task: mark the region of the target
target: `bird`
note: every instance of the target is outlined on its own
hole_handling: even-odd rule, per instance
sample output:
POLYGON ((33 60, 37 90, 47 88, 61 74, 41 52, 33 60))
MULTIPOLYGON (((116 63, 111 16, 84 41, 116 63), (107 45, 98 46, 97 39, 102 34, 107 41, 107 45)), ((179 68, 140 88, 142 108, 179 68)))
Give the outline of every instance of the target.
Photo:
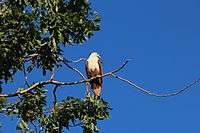
POLYGON ((89 79, 93 77, 100 76, 100 77, 93 79, 89 82, 92 89, 96 98, 100 98, 102 87, 102 81, 103 81, 101 76, 102 76, 103 71, 102 70, 102 61, 100 55, 96 52, 91 52, 87 60, 86 61, 85 66, 87 78, 89 79))

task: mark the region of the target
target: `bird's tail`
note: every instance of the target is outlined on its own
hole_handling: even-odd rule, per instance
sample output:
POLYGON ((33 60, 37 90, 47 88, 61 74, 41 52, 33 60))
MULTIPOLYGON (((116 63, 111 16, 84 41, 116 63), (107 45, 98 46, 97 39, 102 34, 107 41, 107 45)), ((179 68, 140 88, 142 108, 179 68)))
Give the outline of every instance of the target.
POLYGON ((93 82, 92 86, 94 93, 94 94, 96 97, 100 97, 102 88, 102 86, 98 84, 94 83, 93 82))

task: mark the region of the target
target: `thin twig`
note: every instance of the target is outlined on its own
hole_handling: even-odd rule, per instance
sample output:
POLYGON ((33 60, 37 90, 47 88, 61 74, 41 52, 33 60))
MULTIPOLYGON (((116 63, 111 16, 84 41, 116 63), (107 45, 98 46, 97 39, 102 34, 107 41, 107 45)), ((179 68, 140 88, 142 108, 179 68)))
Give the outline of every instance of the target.
POLYGON ((37 127, 32 120, 31 123, 34 127, 35 128, 35 132, 38 133, 37 128, 37 127))
POLYGON ((79 74, 82 78, 82 79, 86 79, 84 75, 77 69, 73 67, 68 64, 69 63, 67 59, 63 57, 60 57, 60 60, 69 68, 79 74))
MULTIPOLYGON (((33 54, 27 55, 23 57, 26 61, 29 61, 33 58, 38 56, 40 54, 35 53, 33 54)), ((85 61, 87 59, 85 58, 81 58, 77 60, 67 60, 68 63, 78 63, 82 61, 85 61)))
POLYGON ((25 64, 23 64, 23 70, 24 76, 25 84, 28 88, 30 86, 28 82, 28 77, 26 71, 25 64))
POLYGON ((72 61, 74 60, 68 60, 68 63, 77 63, 81 61, 85 61, 87 59, 85 58, 81 58, 77 60, 72 61))
POLYGON ((86 82, 86 96, 90 96, 90 83, 88 82, 86 82))
POLYGON ((55 72, 54 73, 54 68, 52 68, 51 73, 51 75, 50 80, 54 80, 55 72))
POLYGON ((200 82, 200 78, 199 78, 188 85, 182 89, 179 90, 174 92, 167 93, 161 94, 155 93, 147 89, 143 89, 145 88, 139 86, 135 84, 131 81, 123 78, 114 74, 112 74, 113 77, 122 81, 129 84, 130 85, 142 92, 149 95, 159 97, 166 97, 175 96, 184 92, 189 89, 196 84, 200 82))
MULTIPOLYGON (((77 73, 78 73, 78 76, 79 74, 84 81, 86 78, 78 69, 73 67, 69 65, 69 61, 65 58, 63 57, 61 58, 60 56, 60 58, 66 66, 77 73)), ((89 86, 87 82, 86 84, 86 95, 90 95, 89 88, 89 86)), ((82 59, 82 58, 81 57, 81 59, 82 59)), ((80 60, 80 59, 79 58, 79 60, 80 60)))
POLYGON ((69 127, 75 127, 83 125, 83 123, 81 122, 76 124, 74 123, 73 125, 69 125, 69 127))
POLYGON ((33 54, 27 55, 23 57, 25 60, 25 61, 29 61, 33 58, 38 56, 40 54, 35 53, 33 54))
POLYGON ((53 102, 54 105, 54 109, 57 102, 57 97, 56 93, 57 89, 59 86, 60 85, 56 85, 54 88, 53 93, 54 99, 54 104, 53 102))

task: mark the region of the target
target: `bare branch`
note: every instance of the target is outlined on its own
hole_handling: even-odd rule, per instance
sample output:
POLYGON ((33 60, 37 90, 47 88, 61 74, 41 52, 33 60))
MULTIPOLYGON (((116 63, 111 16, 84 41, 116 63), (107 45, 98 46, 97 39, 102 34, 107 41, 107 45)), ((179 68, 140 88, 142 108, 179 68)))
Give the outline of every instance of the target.
POLYGON ((23 68, 24 78, 25 84, 28 88, 30 86, 28 82, 28 77, 26 71, 25 64, 23 64, 23 68))
POLYGON ((31 123, 34 127, 36 133, 38 133, 37 128, 37 127, 32 120, 31 123))
POLYGON ((54 80, 55 72, 54 73, 54 68, 52 68, 51 73, 51 75, 50 80, 54 80))
POLYGON ((77 69, 73 67, 68 64, 69 62, 66 58, 62 57, 60 57, 60 60, 69 68, 79 74, 82 78, 82 79, 86 79, 84 75, 77 69))
MULTIPOLYGON (((29 61, 33 58, 38 56, 40 54, 35 53, 33 54, 27 55, 23 57, 26 61, 29 61)), ((87 59, 85 58, 81 58, 77 60, 67 60, 66 58, 67 63, 78 63, 82 61, 85 61, 87 59)), ((62 58, 62 57, 61 56, 61 58, 62 58)))
POLYGON ((57 89, 59 86, 57 84, 54 88, 53 92, 54 100, 54 109, 55 107, 55 106, 57 102, 57 97, 56 93, 57 89))
POLYGON ((84 124, 81 122, 79 123, 74 124, 76 123, 72 124, 74 125, 69 125, 69 127, 73 127, 82 126, 84 124))
POLYGON ((166 97, 175 96, 184 92, 189 89, 196 84, 200 82, 200 78, 194 81, 182 89, 179 90, 174 92, 166 93, 161 94, 155 93, 147 89, 143 89, 145 88, 139 86, 135 84, 131 81, 123 78, 114 74, 112 74, 113 77, 122 81, 129 84, 130 85, 142 92, 149 95, 159 97, 166 97))
POLYGON ((74 60, 68 60, 68 63, 77 63, 81 61, 85 61, 87 59, 85 58, 81 58, 77 60, 72 61, 74 60))
MULTIPOLYGON (((70 69, 74 71, 79 75, 80 75, 83 80, 87 79, 86 78, 79 70, 69 65, 69 61, 65 58, 64 57, 60 57, 60 58, 66 66, 70 69)), ((86 84, 86 95, 90 95, 89 89, 89 85, 87 82, 86 84)), ((84 59, 82 58, 78 60, 84 59)))
POLYGON ((38 54, 36 53, 28 55, 27 55, 23 57, 26 61, 29 61, 33 58, 38 56, 38 54))
POLYGON ((54 80, 51 80, 43 81, 35 83, 28 88, 17 92, 15 93, 4 94, 0 94, 0 97, 13 97, 24 94, 40 86, 49 85, 47 84, 60 85, 75 85, 89 82, 94 79, 97 78, 103 77, 110 76, 115 73, 119 72, 121 70, 127 65, 129 61, 127 60, 122 66, 117 69, 114 70, 110 72, 106 73, 101 76, 91 77, 93 78, 78 81, 74 82, 62 82, 54 80))
MULTIPOLYGON (((116 73, 123 69, 127 64, 130 61, 128 60, 124 62, 123 65, 116 69, 110 72, 108 72, 104 74, 101 76, 99 75, 95 77, 93 77, 89 79, 84 79, 79 81, 71 82, 62 82, 54 80, 51 80, 43 81, 35 83, 28 88, 24 90, 15 93, 5 94, 0 94, 0 97, 13 97, 21 95, 26 93, 40 86, 42 86, 52 84, 57 86, 64 85, 75 85, 84 83, 88 83, 92 80, 96 78, 111 76, 124 82, 129 84, 130 85, 134 87, 142 92, 152 96, 160 97, 164 97, 175 96, 182 93, 183 92, 189 89, 196 84, 200 82, 200 78, 199 78, 188 85, 182 89, 174 92, 159 94, 160 93, 155 93, 147 89, 145 89, 135 84, 129 80, 128 80, 114 74, 116 73)), ((55 89, 54 87, 54 93, 55 93, 57 88, 55 89)))

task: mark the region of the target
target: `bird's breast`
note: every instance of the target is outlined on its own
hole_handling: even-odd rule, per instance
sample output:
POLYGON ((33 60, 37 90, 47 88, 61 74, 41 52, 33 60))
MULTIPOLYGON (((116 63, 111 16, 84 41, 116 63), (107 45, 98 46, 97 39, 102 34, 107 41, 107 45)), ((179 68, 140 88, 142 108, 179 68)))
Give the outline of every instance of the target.
POLYGON ((88 69, 92 71, 95 71, 95 68, 98 72, 99 68, 98 60, 88 60, 88 69))

